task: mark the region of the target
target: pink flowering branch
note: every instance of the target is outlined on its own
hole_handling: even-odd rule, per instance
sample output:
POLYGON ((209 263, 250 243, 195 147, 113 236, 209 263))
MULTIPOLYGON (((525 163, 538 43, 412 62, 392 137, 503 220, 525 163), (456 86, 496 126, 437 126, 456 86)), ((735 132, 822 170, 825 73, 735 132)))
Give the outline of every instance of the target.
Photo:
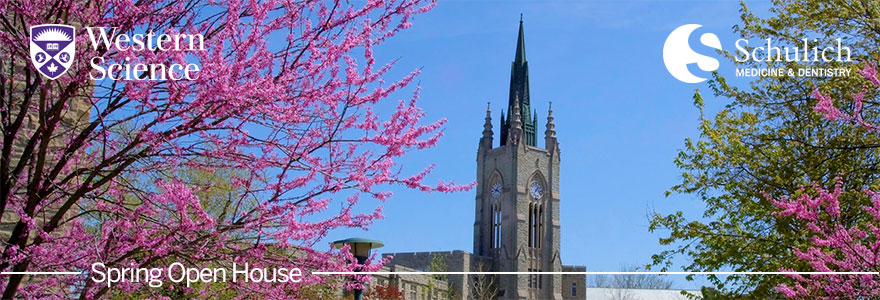
MULTIPOLYGON (((853 112, 850 114, 845 113, 836 107, 830 95, 822 94, 817 85, 813 90, 813 97, 818 100, 817 104, 813 107, 813 110, 822 114, 828 120, 852 121, 861 126, 870 130, 880 130, 880 127, 863 119, 863 110, 866 93, 872 86, 866 86, 857 93, 852 95, 853 107, 853 112)), ((874 89, 880 87, 880 81, 877 77, 877 71, 871 64, 865 63, 863 69, 856 73, 867 79, 872 83, 874 89)))
MULTIPOLYGON (((445 120, 424 123, 425 113, 417 107, 418 89, 398 101, 390 113, 377 113, 372 107, 392 100, 415 80, 418 70, 386 83, 394 62, 381 65, 373 56, 374 47, 411 25, 411 17, 430 10, 435 3, 423 0, 326 1, 158 1, 0 0, 0 84, 0 122, 3 130, 0 157, 0 223, 14 229, 0 241, 0 271, 89 271, 92 263, 103 262, 109 267, 152 267, 179 261, 195 267, 229 266, 233 261, 256 267, 300 267, 308 271, 344 271, 380 268, 383 261, 355 267, 345 251, 318 251, 312 248, 336 228, 367 228, 382 216, 381 203, 390 198, 391 185, 424 191, 452 192, 468 189, 470 185, 424 183, 431 167, 411 175, 403 173, 398 161, 409 152, 435 146, 445 120), (71 70, 56 80, 45 80, 29 64, 28 27, 49 22, 76 25, 76 56, 71 70), (126 34, 203 34, 205 51, 140 51, 92 46, 86 27, 107 27, 126 34), (97 56, 109 64, 199 64, 198 79, 192 81, 90 80, 90 61, 97 56), (203 173, 209 182, 194 184, 185 179, 186 171, 203 173)), ((51 277, 32 282, 22 275, 0 275, 4 298, 64 298, 74 293, 84 299, 108 297, 121 292, 141 292, 160 298, 160 292, 141 283, 125 283, 111 289, 87 279, 83 276, 51 277)), ((329 283, 327 277, 309 276, 301 283, 229 284, 221 288, 240 297, 274 299, 296 297, 300 287, 329 283)), ((196 291, 167 283, 203 299, 217 297, 217 289, 196 291)))
POLYGON ((880 219, 880 194, 872 191, 865 190, 871 200, 871 204, 861 209, 870 216, 870 222, 864 225, 848 226, 843 224, 839 199, 842 192, 842 183, 839 179, 833 190, 827 190, 815 185, 815 196, 802 189, 802 195, 795 199, 782 198, 777 200, 767 196, 768 200, 782 210, 774 213, 775 216, 790 217, 805 222, 811 245, 805 249, 794 248, 795 255, 801 260, 809 264, 815 272, 878 272, 878 274, 847 275, 841 274, 829 274, 789 275, 795 280, 795 284, 782 284, 777 287, 778 291, 788 298, 806 299, 866 299, 880 296, 880 219))
MULTIPOLYGON (((810 239, 811 245, 804 249, 793 248, 797 258, 809 264, 815 272, 877 272, 877 274, 852 275, 836 274, 789 275, 794 280, 794 284, 780 284, 776 289, 787 298, 802 299, 868 299, 880 296, 880 226, 880 193, 869 190, 864 191, 870 199, 871 204, 863 207, 860 211, 869 215, 867 224, 845 225, 841 211, 839 198, 841 194, 843 182, 839 180, 831 192, 819 186, 814 186, 815 193, 811 194, 802 189, 799 198, 791 200, 784 197, 780 199, 766 198, 782 210, 773 214, 782 217, 792 217, 805 223, 810 239)), ((853 96, 853 112, 849 114, 843 112, 835 106, 830 96, 821 93, 816 86, 813 91, 813 95, 818 101, 813 109, 829 120, 850 121, 871 131, 880 131, 879 127, 863 119, 864 98, 871 86, 867 86, 853 96)), ((875 68, 867 62, 859 74, 871 82, 876 90, 880 85, 875 68)))

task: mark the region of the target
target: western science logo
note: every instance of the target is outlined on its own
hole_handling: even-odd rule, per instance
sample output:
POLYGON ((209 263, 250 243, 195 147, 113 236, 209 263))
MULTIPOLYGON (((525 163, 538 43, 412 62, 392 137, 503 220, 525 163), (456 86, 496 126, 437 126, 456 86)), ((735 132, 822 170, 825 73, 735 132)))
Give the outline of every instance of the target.
POLYGON ((48 78, 53 80, 63 75, 71 67, 75 53, 75 30, 73 26, 52 24, 44 24, 30 27, 30 58, 37 71, 48 78))
MULTIPOLYGON (((687 83, 697 83, 705 81, 707 79, 696 76, 688 70, 688 65, 696 63, 701 70, 709 72, 717 70, 720 62, 716 59, 696 52, 689 46, 689 39, 694 30, 703 26, 696 24, 687 24, 679 27, 672 31, 665 41, 663 49, 663 60, 667 69, 672 76, 681 81, 687 83)), ((700 36, 700 42, 704 45, 718 50, 722 49, 720 40, 714 33, 705 33, 700 36)))
MULTIPOLYGON (((88 74, 92 80, 160 81, 197 80, 201 69, 199 64, 186 61, 182 64, 175 62, 145 63, 143 57, 138 57, 138 52, 163 52, 167 51, 182 52, 206 51, 204 35, 200 34, 180 33, 176 32, 171 34, 151 32, 139 33, 119 32, 116 27, 84 27, 89 36, 90 47, 96 51, 102 47, 116 53, 125 53, 109 59, 102 56, 94 56, 88 61, 93 70, 88 74)), ((72 26, 60 24, 44 24, 30 27, 30 58, 33 65, 39 73, 51 80, 59 78, 71 68, 76 51, 76 29, 72 26)))

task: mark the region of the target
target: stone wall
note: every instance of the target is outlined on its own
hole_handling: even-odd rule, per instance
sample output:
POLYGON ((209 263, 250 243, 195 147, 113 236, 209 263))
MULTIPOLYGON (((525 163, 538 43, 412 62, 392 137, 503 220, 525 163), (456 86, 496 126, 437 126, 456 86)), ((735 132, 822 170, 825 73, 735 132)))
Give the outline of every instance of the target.
MULTIPOLYGON (((586 276, 583 274, 569 274, 567 275, 562 275, 562 295, 564 299, 586 299, 586 276)), ((564 265, 562 268, 563 272, 586 272, 586 266, 568 266, 564 265)))
MULTIPOLYGON (((394 274, 392 275, 373 275, 369 286, 386 285, 396 286, 398 290, 404 293, 404 299, 409 300, 442 300, 449 299, 449 287, 446 281, 440 280, 428 275, 417 274, 407 275, 394 274)), ((379 272, 410 272, 415 273, 421 271, 416 269, 394 264, 390 264, 383 267, 379 272)))
MULTIPOLYGON (((393 256, 390 265, 407 267, 419 271, 429 271, 428 267, 435 255, 439 255, 445 259, 447 271, 452 272, 467 272, 473 270, 474 258, 470 253, 459 250, 454 251, 432 252, 387 253, 383 254, 383 256, 389 255, 393 256)), ((470 299, 470 295, 471 277, 464 275, 447 275, 448 280, 451 285, 448 290, 459 299, 470 299)), ((430 277, 427 275, 416 275, 422 277, 430 277)))

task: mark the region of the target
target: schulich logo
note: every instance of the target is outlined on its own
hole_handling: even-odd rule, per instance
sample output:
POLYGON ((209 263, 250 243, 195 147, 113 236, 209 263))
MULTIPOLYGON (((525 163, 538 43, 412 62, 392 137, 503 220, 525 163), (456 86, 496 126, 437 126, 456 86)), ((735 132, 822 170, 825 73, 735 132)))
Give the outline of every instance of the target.
MULTIPOLYGON (((175 51, 180 52, 205 51, 204 36, 200 34, 175 33, 171 34, 157 34, 153 32, 131 34, 120 32, 114 27, 85 27, 92 48, 97 52, 102 46, 106 49, 114 49, 116 53, 128 53, 123 57, 118 57, 114 60, 107 60, 101 56, 92 57, 88 62, 91 67, 90 78, 94 80, 131 80, 135 81, 154 80, 196 80, 201 67, 197 64, 157 63, 147 64, 138 62, 137 52, 146 51, 152 52, 175 51)), ((30 27, 30 60, 39 73, 53 80, 61 76, 69 70, 74 61, 76 40, 76 32, 73 26, 57 24, 44 24, 30 27)))
MULTIPOLYGON (((688 41, 690 36, 693 31, 702 26, 698 24, 686 24, 675 29, 667 38, 664 44, 663 51, 663 61, 668 71, 677 79, 686 83, 697 83, 707 80, 691 73, 688 69, 688 65, 695 63, 701 70, 709 72, 717 70, 720 64, 717 59, 695 52, 690 46, 688 41)), ((720 50, 722 49, 720 41, 716 35, 712 33, 705 33, 700 36, 700 41, 703 45, 720 50)))
MULTIPOLYGON (((736 49, 734 59, 736 63, 761 62, 773 63, 796 62, 801 66, 793 67, 788 67, 784 64, 767 64, 763 67, 753 67, 760 64, 744 64, 750 67, 735 67, 735 76, 740 77, 848 77, 852 69, 845 67, 820 67, 811 65, 823 62, 852 62, 852 50, 845 45, 840 37, 830 41, 829 46, 822 47, 820 41, 816 39, 801 38, 795 45, 788 45, 767 37, 750 47, 748 39, 741 38, 735 41, 734 45, 736 49)), ((719 61, 715 58, 698 53, 689 46, 689 38, 694 31, 703 26, 698 24, 685 24, 672 31, 666 39, 663 49, 663 60, 667 69, 674 78, 686 83, 698 83, 707 80, 693 74, 688 70, 688 66, 695 63, 701 70, 709 72, 719 69, 719 61)), ((704 45, 718 50, 722 50, 721 42, 714 33, 705 33, 700 36, 700 42, 704 45)))

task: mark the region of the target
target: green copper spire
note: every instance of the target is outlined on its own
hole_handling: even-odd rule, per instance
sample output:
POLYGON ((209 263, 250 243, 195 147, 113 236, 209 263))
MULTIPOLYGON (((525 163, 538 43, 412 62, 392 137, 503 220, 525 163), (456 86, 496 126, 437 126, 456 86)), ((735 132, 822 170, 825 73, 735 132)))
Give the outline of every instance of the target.
POLYGON ((501 142, 503 146, 506 142, 508 133, 512 131, 510 120, 515 106, 519 106, 519 113, 522 119, 521 124, 523 132, 523 142, 527 145, 532 146, 536 146, 536 126, 532 119, 532 115, 530 111, 530 102, 528 76, 528 64, 525 54, 524 28, 521 14, 516 48, 514 60, 511 67, 511 73, 507 122, 501 127, 501 142))
POLYGON ((522 14, 520 20, 518 37, 517 42, 517 46, 515 56, 514 64, 522 65, 526 62, 524 36, 524 31, 523 27, 522 14))

